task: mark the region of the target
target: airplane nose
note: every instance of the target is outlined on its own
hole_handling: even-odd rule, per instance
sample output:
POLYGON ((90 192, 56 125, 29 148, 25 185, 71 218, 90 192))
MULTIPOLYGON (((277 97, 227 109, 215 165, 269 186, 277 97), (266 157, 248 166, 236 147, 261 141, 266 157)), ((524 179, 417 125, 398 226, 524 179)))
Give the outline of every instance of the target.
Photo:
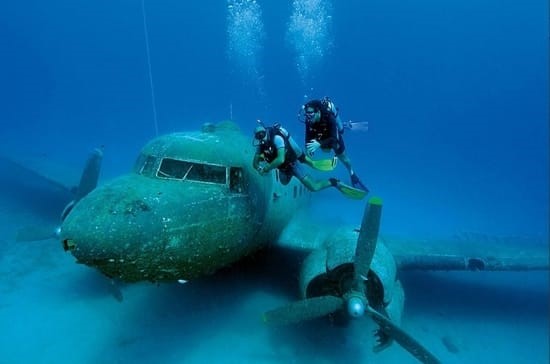
POLYGON ((62 224, 60 236, 64 250, 71 252, 78 262, 98 268, 107 275, 113 277, 136 276, 143 265, 148 265, 144 258, 146 250, 148 256, 154 253, 157 240, 161 238, 163 226, 167 224, 168 220, 162 213, 161 199, 154 193, 143 194, 143 190, 135 189, 136 184, 123 180, 97 189, 78 202, 62 224))
POLYGON ((174 183, 152 179, 137 175, 130 175, 122 177, 96 189, 78 202, 63 222, 61 229, 61 239, 64 249, 70 252, 80 263, 96 268, 109 277, 120 279, 127 282, 148 281, 156 282, 163 281, 189 280, 211 273, 222 267, 235 261, 256 248, 258 244, 252 238, 256 232, 257 225, 249 223, 251 214, 246 199, 229 199, 224 186, 174 183))

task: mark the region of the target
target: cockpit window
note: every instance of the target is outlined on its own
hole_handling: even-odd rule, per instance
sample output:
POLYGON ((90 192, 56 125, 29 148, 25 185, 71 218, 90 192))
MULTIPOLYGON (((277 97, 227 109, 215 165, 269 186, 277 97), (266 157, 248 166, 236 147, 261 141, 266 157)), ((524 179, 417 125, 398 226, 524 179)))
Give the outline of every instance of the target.
POLYGON ((140 154, 134 166, 134 171, 139 174, 146 175, 151 175, 153 172, 154 165, 157 158, 153 156, 150 155, 140 154))
POLYGON ((205 182, 223 184, 227 184, 227 168, 223 166, 179 160, 168 158, 164 158, 161 163, 158 171, 157 172, 157 177, 205 182))
POLYGON ((145 161, 143 165, 143 167, 141 171, 142 174, 149 175, 151 174, 156 160, 156 158, 152 156, 148 156, 145 161))

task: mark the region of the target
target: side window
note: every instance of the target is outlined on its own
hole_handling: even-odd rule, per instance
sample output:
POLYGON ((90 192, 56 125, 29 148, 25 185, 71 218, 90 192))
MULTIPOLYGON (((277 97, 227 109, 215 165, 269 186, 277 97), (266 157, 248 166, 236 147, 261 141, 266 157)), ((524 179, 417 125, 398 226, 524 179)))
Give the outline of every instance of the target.
POLYGON ((152 156, 147 156, 140 173, 144 175, 152 175, 153 169, 155 164, 156 158, 152 156))
POLYGON ((156 157, 148 155, 140 154, 134 166, 134 171, 139 174, 148 176, 152 175, 154 164, 155 166, 156 157))
POLYGON ((243 172, 242 168, 238 167, 231 167, 230 169, 229 184, 230 191, 236 193, 244 193, 245 189, 244 183, 243 172))

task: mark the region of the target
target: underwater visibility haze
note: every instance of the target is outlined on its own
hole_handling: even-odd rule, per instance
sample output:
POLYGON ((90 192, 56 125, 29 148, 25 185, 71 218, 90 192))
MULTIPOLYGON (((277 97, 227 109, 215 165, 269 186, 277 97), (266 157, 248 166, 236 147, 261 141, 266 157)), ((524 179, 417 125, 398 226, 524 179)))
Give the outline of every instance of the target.
MULTIPOLYGON (((370 193, 385 200, 379 235, 430 241, 443 237, 489 244, 502 243, 507 248, 548 250, 549 182, 548 2, 542 1, 481 0, 412 2, 307 0, 104 1, 27 0, 3 4, 0 14, 0 86, 2 130, 0 137, 1 234, 0 239, 0 323, 4 330, 0 343, 0 363, 51 363, 65 360, 77 363, 202 363, 208 361, 223 363, 407 363, 415 360, 397 345, 377 354, 371 351, 373 323, 366 330, 356 322, 346 328, 332 325, 328 320, 275 329, 261 323, 261 313, 297 299, 299 258, 272 248, 212 276, 183 284, 120 284, 120 290, 94 269, 76 264, 55 239, 28 243, 14 242, 19 227, 58 219, 60 208, 51 192, 5 162, 4 158, 34 167, 67 177, 77 175, 91 149, 102 146, 104 154, 100 185, 131 169, 143 145, 158 135, 200 129, 203 124, 232 120, 251 141, 258 119, 269 125, 279 121, 303 147, 304 125, 297 116, 306 100, 328 96, 339 108, 340 117, 358 127, 345 131, 346 153, 370 193)), ((398 272, 406 294, 402 326, 446 363, 548 363, 548 272, 425 272, 398 272)), ((324 224, 359 226, 366 202, 347 199, 332 189, 312 193, 308 217, 324 224)), ((330 174, 348 183, 349 175, 341 164, 330 174)), ((314 171, 316 178, 326 177, 326 172, 314 171)))

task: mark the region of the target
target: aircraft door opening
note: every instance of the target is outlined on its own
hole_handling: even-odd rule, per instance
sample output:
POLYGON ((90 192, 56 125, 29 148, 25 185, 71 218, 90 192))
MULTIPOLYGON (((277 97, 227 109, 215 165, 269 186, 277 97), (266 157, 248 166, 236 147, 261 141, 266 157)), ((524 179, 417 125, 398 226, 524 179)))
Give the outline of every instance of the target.
POLYGON ((243 171, 241 167, 230 167, 229 172, 229 188, 231 192, 236 193, 245 193, 245 188, 243 175, 243 171))

